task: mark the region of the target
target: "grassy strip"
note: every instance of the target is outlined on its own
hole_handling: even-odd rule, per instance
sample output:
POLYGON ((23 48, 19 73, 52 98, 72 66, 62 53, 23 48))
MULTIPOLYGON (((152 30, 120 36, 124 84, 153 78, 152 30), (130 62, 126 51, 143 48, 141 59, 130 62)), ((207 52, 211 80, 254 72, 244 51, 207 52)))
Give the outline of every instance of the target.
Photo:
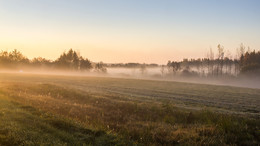
MULTIPOLYGON (((52 113, 74 119, 81 122, 105 131, 110 131, 124 137, 124 143, 130 140, 132 140, 139 144, 150 145, 228 145, 259 145, 260 141, 260 120, 256 118, 243 117, 235 115, 217 113, 207 110, 192 110, 182 109, 174 106, 174 103, 166 101, 159 101, 155 100, 150 102, 131 100, 132 97, 125 96, 114 94, 101 94, 88 92, 84 92, 74 89, 48 84, 23 84, 23 87, 18 84, 11 84, 2 89, 6 95, 10 95, 15 100, 21 103, 30 105, 52 113)), ((65 124, 63 122, 53 125, 64 125, 59 129, 67 129, 66 132, 73 134, 78 133, 65 124)), ((96 144, 93 140, 90 144, 96 144)), ((57 134, 53 137, 59 137, 57 134)), ((83 140, 78 143, 84 143, 83 140)), ((89 135, 83 135, 84 137, 89 135)), ((98 142, 103 140, 97 140, 98 142)))
POLYGON ((0 145, 80 145, 84 144, 91 145, 122 145, 131 144, 121 140, 114 136, 103 131, 99 130, 95 130, 88 128, 83 125, 72 120, 67 119, 60 116, 55 116, 46 112, 42 112, 30 106, 25 106, 12 101, 7 97, 0 94, 0 145))

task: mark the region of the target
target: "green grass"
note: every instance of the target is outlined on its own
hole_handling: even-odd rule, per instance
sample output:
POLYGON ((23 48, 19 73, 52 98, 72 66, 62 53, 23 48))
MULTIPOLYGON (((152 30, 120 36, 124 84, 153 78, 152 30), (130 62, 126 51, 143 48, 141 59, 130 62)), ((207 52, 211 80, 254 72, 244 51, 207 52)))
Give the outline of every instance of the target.
POLYGON ((132 144, 121 140, 115 136, 111 134, 106 133, 105 131, 92 129, 70 119, 44 112, 39 111, 31 106, 27 106, 14 102, 5 96, 1 94, 0 95, 0 145, 80 145, 84 144, 91 145, 119 145, 132 144))
POLYGON ((254 89, 207 85, 157 81, 90 77, 57 76, 35 75, 15 75, 1 74, 0 81, 1 102, 0 107, 4 114, 0 114, 3 129, 0 130, 0 143, 17 142, 14 144, 61 144, 76 145, 81 144, 100 145, 124 145, 129 144, 152 145, 260 145, 260 121, 259 117, 260 109, 260 89, 254 89), (9 133, 6 137, 4 132, 9 133))

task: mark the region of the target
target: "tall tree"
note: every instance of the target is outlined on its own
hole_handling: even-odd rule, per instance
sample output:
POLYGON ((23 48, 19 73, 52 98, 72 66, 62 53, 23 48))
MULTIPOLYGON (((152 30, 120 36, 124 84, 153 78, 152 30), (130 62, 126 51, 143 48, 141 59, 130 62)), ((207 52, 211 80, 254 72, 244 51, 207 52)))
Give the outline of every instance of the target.
POLYGON ((218 76, 220 72, 221 76, 223 72, 223 67, 224 53, 224 47, 219 44, 218 47, 218 57, 217 55, 218 60, 216 61, 218 61, 217 72, 217 76, 218 76))

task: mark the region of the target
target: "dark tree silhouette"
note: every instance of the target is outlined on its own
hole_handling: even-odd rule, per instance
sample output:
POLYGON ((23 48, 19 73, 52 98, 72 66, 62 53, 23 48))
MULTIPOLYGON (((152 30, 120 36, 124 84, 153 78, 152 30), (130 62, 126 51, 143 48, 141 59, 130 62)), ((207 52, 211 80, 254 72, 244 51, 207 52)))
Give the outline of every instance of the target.
POLYGON ((55 63, 59 68, 73 70, 88 70, 92 68, 91 62, 87 59, 85 59, 81 56, 75 51, 71 49, 66 53, 65 51, 61 56, 60 54, 60 56, 55 62, 55 63))
POLYGON ((105 73, 107 72, 107 69, 105 67, 103 62, 98 62, 100 63, 96 63, 95 66, 95 70, 96 72, 105 73))
POLYGON ((246 52, 245 55, 241 55, 240 60, 241 72, 244 73, 249 72, 253 72, 260 73, 260 51, 256 52, 255 51, 251 52, 246 52))

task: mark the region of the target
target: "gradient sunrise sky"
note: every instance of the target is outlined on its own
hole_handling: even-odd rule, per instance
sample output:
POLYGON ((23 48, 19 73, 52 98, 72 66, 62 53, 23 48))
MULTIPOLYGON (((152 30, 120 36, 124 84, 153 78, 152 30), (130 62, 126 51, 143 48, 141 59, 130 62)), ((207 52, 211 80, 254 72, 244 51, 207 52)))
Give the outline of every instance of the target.
POLYGON ((116 62, 114 63, 124 62, 157 63, 164 64, 169 60, 181 60, 184 58, 193 58, 204 57, 211 46, 216 53, 216 47, 219 43, 234 54, 236 49, 242 43, 256 50, 260 50, 260 0, 0 0, 0 50, 9 50, 18 49, 26 56, 30 58, 41 56, 50 59, 56 59, 61 53, 70 48, 80 51, 82 56, 86 57, 93 61, 101 61, 109 63, 116 62))

